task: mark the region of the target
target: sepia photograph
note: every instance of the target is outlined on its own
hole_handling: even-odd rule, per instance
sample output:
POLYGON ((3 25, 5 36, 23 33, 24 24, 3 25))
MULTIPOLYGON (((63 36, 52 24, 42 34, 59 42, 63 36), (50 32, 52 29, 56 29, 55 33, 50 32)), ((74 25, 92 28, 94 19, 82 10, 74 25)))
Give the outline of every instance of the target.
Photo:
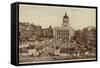
POLYGON ((97 56, 96 55, 96 50, 97 46, 96 42, 96 10, 95 8, 77 7, 66 7, 55 6, 49 5, 51 6, 41 5, 23 4, 19 4, 19 31, 19 47, 18 52, 19 60, 19 64, 23 64, 38 63, 57 62, 62 62, 67 61, 65 62, 75 61, 94 60, 96 60, 97 56))

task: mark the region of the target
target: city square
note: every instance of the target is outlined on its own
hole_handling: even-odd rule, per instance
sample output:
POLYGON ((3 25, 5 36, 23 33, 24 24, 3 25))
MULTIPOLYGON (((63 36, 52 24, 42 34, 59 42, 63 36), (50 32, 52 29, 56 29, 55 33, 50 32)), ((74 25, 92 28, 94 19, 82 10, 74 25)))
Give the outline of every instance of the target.
POLYGON ((74 30, 71 26, 70 28, 69 18, 70 18, 67 13, 66 11, 65 14, 62 19, 62 25, 58 27, 59 26, 53 27, 51 25, 47 28, 43 29, 41 25, 29 24, 31 23, 26 22, 22 23, 24 22, 19 22, 19 62, 22 63, 32 62, 47 61, 58 61, 62 60, 67 61, 79 59, 82 60, 90 59, 88 60, 96 59, 96 28, 93 26, 84 27, 83 29, 74 30))

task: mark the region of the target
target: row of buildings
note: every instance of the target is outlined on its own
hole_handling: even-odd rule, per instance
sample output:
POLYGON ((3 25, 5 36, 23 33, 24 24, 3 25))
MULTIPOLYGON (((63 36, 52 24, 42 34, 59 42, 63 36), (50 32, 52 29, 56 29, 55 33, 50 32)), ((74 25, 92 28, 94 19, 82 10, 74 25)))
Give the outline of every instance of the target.
POLYGON ((52 38, 53 36, 53 31, 52 26, 48 27, 49 28, 41 29, 43 28, 39 25, 36 25, 24 22, 25 23, 21 22, 19 24, 19 36, 20 42, 31 41, 38 39, 37 40, 40 38, 52 38))
POLYGON ((74 36, 74 29, 73 28, 69 26, 69 18, 65 12, 65 16, 63 18, 62 22, 62 26, 60 27, 56 27, 52 28, 51 24, 48 28, 42 29, 43 28, 39 25, 37 25, 31 24, 27 22, 26 23, 24 22, 20 22, 19 25, 19 38, 25 40, 27 39, 28 40, 32 38, 32 39, 37 38, 49 38, 62 39, 67 39, 68 40, 74 36))
POLYGON ((62 22, 62 26, 58 27, 59 26, 52 28, 51 24, 48 28, 43 29, 40 25, 37 25, 31 24, 27 22, 20 22, 19 25, 19 41, 22 42, 28 41, 41 40, 45 38, 49 38, 58 39, 65 40, 63 41, 68 42, 69 46, 71 44, 69 42, 73 40, 77 41, 79 43, 83 43, 81 44, 86 43, 86 45, 91 44, 89 45, 95 46, 96 44, 96 28, 92 26, 87 27, 82 30, 75 30, 71 27, 70 26, 69 22, 69 18, 66 12, 65 15, 63 17, 62 22))
POLYGON ((77 30, 75 31, 75 35, 74 39, 79 43, 81 44, 85 44, 87 46, 92 45, 90 46, 96 47, 96 28, 92 26, 88 26, 90 27, 87 27, 82 30, 77 30))

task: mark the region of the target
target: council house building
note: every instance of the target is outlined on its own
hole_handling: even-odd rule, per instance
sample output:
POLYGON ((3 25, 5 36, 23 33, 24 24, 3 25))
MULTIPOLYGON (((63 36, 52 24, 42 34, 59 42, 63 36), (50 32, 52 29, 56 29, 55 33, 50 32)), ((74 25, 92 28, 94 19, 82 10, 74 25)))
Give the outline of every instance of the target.
POLYGON ((71 26, 70 28, 69 20, 69 16, 68 18, 66 11, 64 17, 63 15, 62 26, 60 27, 55 27, 53 30, 53 38, 56 39, 61 39, 67 42, 69 42, 71 39, 71 37, 72 39, 75 34, 74 35, 74 30, 71 26))

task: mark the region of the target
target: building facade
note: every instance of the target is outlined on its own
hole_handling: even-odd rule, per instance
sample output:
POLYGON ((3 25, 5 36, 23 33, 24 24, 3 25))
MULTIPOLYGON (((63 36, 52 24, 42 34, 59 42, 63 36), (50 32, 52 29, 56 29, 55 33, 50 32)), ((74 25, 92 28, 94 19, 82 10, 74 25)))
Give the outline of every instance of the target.
POLYGON ((95 47, 96 43, 96 28, 92 26, 90 26, 83 29, 83 37, 84 43, 86 43, 89 47, 89 45, 95 47))
POLYGON ((40 33, 42 28, 40 27, 42 26, 38 25, 37 26, 33 24, 31 24, 27 22, 20 22, 19 25, 19 42, 31 41, 39 37, 40 37, 41 33, 40 33))
POLYGON ((41 37, 44 38, 53 38, 53 30, 51 25, 50 24, 49 28, 42 29, 41 33, 41 37))
POLYGON ((68 18, 67 14, 66 12, 64 17, 63 15, 62 26, 60 27, 55 27, 53 30, 53 38, 56 39, 61 39, 66 41, 70 41, 70 40, 74 35, 74 30, 71 26, 70 28, 69 20, 69 16, 68 18))

